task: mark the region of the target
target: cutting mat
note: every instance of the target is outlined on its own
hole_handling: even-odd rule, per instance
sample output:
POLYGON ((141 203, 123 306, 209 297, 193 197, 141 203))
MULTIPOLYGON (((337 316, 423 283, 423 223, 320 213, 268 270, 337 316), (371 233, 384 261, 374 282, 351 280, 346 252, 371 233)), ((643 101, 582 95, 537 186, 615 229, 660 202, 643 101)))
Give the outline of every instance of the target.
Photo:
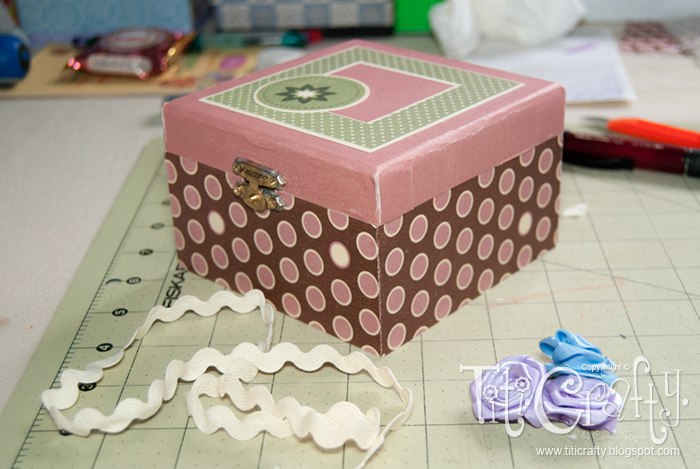
MULTIPOLYGON (((700 317, 700 181, 649 172, 605 172, 567 167, 563 173, 561 207, 587 202, 588 215, 560 220, 559 247, 389 356, 378 360, 392 367, 401 383, 409 386, 418 400, 408 423, 391 434, 369 467, 536 467, 565 464, 570 467, 700 467, 700 317), (537 342, 561 327, 580 332, 597 344, 620 365, 623 380, 638 384, 642 398, 636 415, 634 402, 627 402, 617 435, 577 430, 564 436, 526 426, 521 436, 509 438, 502 424, 478 424, 469 407, 470 373, 460 373, 460 365, 487 365, 512 354, 530 354, 543 361, 537 342), (653 367, 650 374, 632 372, 634 357, 645 356, 653 367), (669 430, 664 444, 653 444, 650 432, 660 435, 663 427, 669 430), (649 391, 655 402, 651 418, 646 400, 649 391), (666 422, 660 420, 661 407, 671 410, 666 422), (670 372, 669 389, 665 387, 664 372, 670 372), (679 385, 675 386, 675 369, 680 369, 679 385)), ((162 142, 153 142, 146 149, 95 240, 11 400, 0 417, 0 467, 32 468, 41 467, 353 467, 362 457, 353 445, 334 451, 321 451, 310 442, 259 435, 249 442, 232 441, 224 434, 204 435, 195 428, 186 413, 183 397, 187 385, 183 383, 176 395, 155 417, 116 435, 94 434, 87 438, 60 434, 40 405, 39 392, 55 384, 60 372, 115 353, 155 304, 167 304, 185 293, 206 298, 220 287, 178 269, 171 232, 166 179, 162 166, 162 142)), ((188 359, 199 348, 210 345, 227 352, 240 341, 259 341, 265 333, 257 315, 221 315, 210 319, 187 316, 176 323, 158 326, 94 387, 84 386, 78 406, 96 406, 106 413, 124 396, 144 397, 149 382, 161 376, 170 358, 188 359)), ((277 398, 289 394, 321 411, 337 401, 348 399, 362 407, 379 406, 385 422, 401 408, 397 397, 361 376, 350 377, 325 369, 314 375, 286 369, 264 381, 277 398)), ((325 341, 347 353, 352 347, 278 314, 274 342, 293 341, 305 350, 325 341)))

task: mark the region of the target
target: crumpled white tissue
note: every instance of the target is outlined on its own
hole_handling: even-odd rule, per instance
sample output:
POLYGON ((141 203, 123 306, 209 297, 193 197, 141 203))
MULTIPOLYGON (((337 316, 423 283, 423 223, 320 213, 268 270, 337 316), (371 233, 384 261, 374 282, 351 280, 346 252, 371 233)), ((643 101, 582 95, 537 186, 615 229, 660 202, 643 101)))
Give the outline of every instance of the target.
POLYGON ((468 55, 475 50, 480 41, 480 29, 475 20, 471 0, 446 0, 433 6, 429 11, 429 20, 433 33, 437 38, 446 56, 460 58, 468 55))
POLYGON ((433 6, 429 13, 429 19, 432 30, 440 43, 446 56, 458 58, 465 58, 475 50, 482 38, 488 39, 514 42, 527 45, 535 45, 545 43, 562 37, 571 32, 584 17, 586 9, 580 0, 446 0, 433 6))

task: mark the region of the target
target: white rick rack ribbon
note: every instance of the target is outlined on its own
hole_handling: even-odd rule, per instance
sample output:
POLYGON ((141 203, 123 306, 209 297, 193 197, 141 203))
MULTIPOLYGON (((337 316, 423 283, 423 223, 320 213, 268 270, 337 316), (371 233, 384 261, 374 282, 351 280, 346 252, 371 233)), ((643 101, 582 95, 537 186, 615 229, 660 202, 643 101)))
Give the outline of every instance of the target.
POLYGON ((233 439, 248 440, 265 431, 280 439, 293 435, 300 439, 310 437, 322 449, 335 449, 352 440, 366 455, 357 467, 363 467, 382 445, 387 434, 404 423, 412 411, 413 397, 410 390, 400 385, 389 368, 375 365, 364 353, 358 352, 342 355, 329 345, 318 345, 309 352, 303 352, 293 343, 281 343, 271 348, 275 310, 259 290, 253 290, 242 296, 226 291, 219 291, 204 302, 192 296, 184 296, 169 308, 158 306, 152 309, 143 323, 124 347, 112 357, 91 363, 83 370, 67 369, 60 375, 60 387, 43 391, 42 400, 58 428, 76 435, 87 436, 93 431, 115 433, 123 431, 135 420, 147 420, 174 396, 179 380, 193 382, 191 389, 185 396, 188 412, 200 430, 208 434, 223 428, 233 439), (263 322, 269 326, 266 341, 256 346, 251 343, 240 343, 228 356, 213 348, 202 348, 189 361, 173 360, 166 366, 165 379, 157 379, 149 386, 147 402, 130 397, 119 402, 111 415, 105 415, 95 408, 80 409, 71 421, 61 412, 75 405, 79 397, 79 383, 96 383, 103 377, 105 368, 112 367, 121 361, 126 350, 137 340, 142 339, 157 321, 172 323, 190 311, 204 317, 213 316, 225 307, 242 315, 259 309, 263 322), (381 431, 379 410, 372 406, 365 415, 354 403, 343 401, 335 404, 324 414, 301 404, 290 395, 275 402, 266 386, 255 385, 245 388, 242 383, 250 383, 259 373, 277 373, 288 363, 303 371, 315 372, 328 363, 346 374, 367 373, 377 383, 386 389, 393 388, 400 398, 404 407, 381 431), (205 409, 199 399, 203 397, 227 397, 238 410, 250 413, 240 420, 229 407, 218 404, 205 409), (218 377, 205 373, 212 367, 222 373, 218 377))

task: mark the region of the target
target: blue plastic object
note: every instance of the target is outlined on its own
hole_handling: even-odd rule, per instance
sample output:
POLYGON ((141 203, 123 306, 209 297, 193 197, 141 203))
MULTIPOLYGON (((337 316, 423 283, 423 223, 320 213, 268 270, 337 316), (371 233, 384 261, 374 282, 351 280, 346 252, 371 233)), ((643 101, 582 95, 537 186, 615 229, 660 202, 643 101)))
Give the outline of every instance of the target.
POLYGON ((30 52, 28 46, 19 34, 8 32, 0 32, 0 85, 5 85, 12 84, 24 78, 28 73, 30 66, 30 52))

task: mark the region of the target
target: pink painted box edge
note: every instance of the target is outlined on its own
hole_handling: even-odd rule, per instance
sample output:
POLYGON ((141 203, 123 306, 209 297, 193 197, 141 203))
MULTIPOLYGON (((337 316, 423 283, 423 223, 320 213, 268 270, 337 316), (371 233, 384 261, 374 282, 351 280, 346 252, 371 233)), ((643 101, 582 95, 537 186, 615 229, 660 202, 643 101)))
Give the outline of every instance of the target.
POLYGON ((235 158, 241 157, 278 170, 287 180, 286 192, 316 204, 337 210, 376 226, 386 223, 445 190, 471 178, 530 146, 558 135, 563 129, 564 91, 560 85, 440 57, 359 40, 354 40, 330 47, 295 60, 187 96, 166 104, 163 110, 166 150, 192 158, 227 172, 235 158), (521 82, 521 87, 368 154, 364 151, 200 102, 201 98, 342 50, 359 46, 521 82))

